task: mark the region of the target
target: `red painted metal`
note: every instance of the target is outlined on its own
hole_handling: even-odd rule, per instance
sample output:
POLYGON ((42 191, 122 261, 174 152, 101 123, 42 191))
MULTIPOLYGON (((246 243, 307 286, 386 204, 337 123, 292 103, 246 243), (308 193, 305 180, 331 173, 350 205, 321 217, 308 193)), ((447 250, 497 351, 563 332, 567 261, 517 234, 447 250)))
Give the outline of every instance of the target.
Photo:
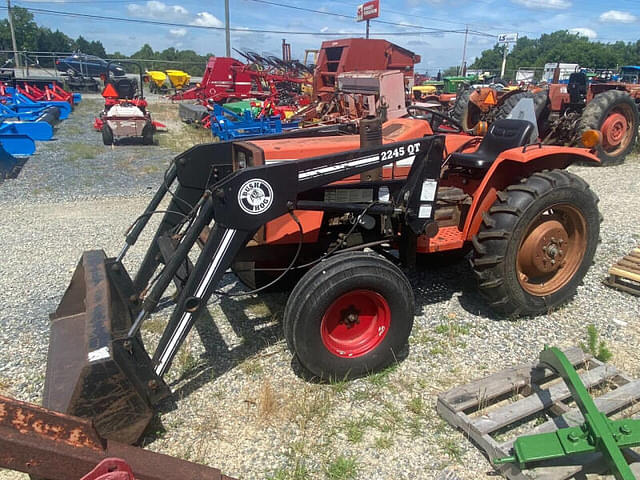
POLYGON ((326 348, 335 355, 346 358, 351 358, 364 355, 372 351, 379 346, 387 334, 391 323, 391 312, 387 301, 382 295, 372 290, 361 289, 345 293, 335 300, 326 311, 321 321, 321 338, 326 348))
POLYGON ((406 80, 413 79, 414 71, 414 65, 420 62, 420 56, 404 48, 382 39, 347 38, 323 42, 318 57, 313 83, 314 95, 323 99, 330 97, 335 91, 337 75, 343 72, 370 70, 403 70, 406 80))
MULTIPOLYGON (((86 480, 132 480, 133 475, 136 480, 233 480, 221 474, 219 470, 102 438, 97 432, 90 421, 56 412, 31 404, 0 396, 0 467, 27 473, 35 477, 51 480, 73 480, 85 478, 89 472, 96 472, 95 466, 106 459, 120 458, 130 467, 119 471, 132 475, 125 477, 91 477, 86 480)), ((116 466, 124 466, 117 462, 116 466)))
POLYGON ((357 21, 363 21, 368 20, 379 17, 380 9, 380 0, 372 0, 358 6, 357 13, 357 21))
POLYGON ((84 476, 83 476, 81 480, 136 480, 130 467, 124 460, 117 458, 107 458, 102 461, 92 470, 84 476))
POLYGON ((619 113, 613 113, 607 117, 601 128, 601 131, 603 135, 603 145, 607 148, 614 147, 620 144, 627 134, 628 126, 627 120, 625 116, 619 113))
POLYGON ((175 94, 171 98, 175 100, 201 100, 205 105, 207 100, 211 100, 217 103, 238 99, 254 98, 265 99, 277 94, 276 83, 281 82, 306 83, 306 79, 284 73, 267 70, 252 64, 245 64, 231 57, 211 57, 208 61, 202 80, 197 86, 175 94))

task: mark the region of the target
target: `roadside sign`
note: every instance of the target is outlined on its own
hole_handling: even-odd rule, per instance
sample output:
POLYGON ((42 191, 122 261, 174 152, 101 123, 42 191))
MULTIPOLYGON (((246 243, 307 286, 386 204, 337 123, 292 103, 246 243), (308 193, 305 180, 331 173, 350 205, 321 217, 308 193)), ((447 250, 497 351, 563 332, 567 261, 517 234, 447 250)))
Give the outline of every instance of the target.
POLYGON ((518 33, 504 33, 498 35, 498 43, 516 43, 518 38, 518 33))
POLYGON ((379 17, 380 7, 380 0, 373 0, 360 5, 359 5, 357 9, 357 21, 363 21, 368 20, 379 17))

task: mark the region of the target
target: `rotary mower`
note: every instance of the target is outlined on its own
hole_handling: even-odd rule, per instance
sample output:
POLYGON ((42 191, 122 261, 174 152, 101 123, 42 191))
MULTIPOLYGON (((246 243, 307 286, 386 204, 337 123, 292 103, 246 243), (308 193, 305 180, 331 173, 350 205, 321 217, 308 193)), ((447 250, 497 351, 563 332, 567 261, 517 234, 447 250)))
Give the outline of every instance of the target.
POLYGON ((98 249, 83 254, 57 310, 51 316, 51 332, 43 405, 54 410, 92 419, 100 435, 123 442, 136 442, 153 416, 154 406, 172 393, 163 379, 195 321, 213 295, 226 295, 218 288, 224 276, 233 273, 255 293, 285 281, 293 283, 282 320, 286 342, 303 367, 319 378, 350 378, 374 372, 390 364, 405 347, 413 326, 414 294, 405 272, 413 268, 419 255, 472 251, 472 268, 479 281, 479 289, 493 309, 506 316, 541 314, 570 300, 592 262, 598 240, 600 216, 596 197, 585 181, 564 169, 575 161, 599 162, 591 150, 532 144, 533 122, 509 119, 495 122, 483 138, 470 135, 443 113, 414 107, 408 112, 415 118, 397 118, 382 124, 378 118, 364 118, 359 125, 359 134, 347 134, 338 124, 331 129, 303 129, 258 139, 197 145, 179 155, 170 163, 162 183, 146 208, 128 230, 122 250, 115 258, 98 249), (175 306, 154 354, 147 354, 140 333, 141 325, 155 313, 173 283, 175 306), (122 262, 155 213, 164 215, 135 272, 131 276, 122 262), (427 115, 440 117, 441 125, 436 128, 420 117, 427 115), (159 209, 165 196, 171 195, 169 205, 159 209))
POLYGON ((125 139, 141 139, 144 145, 152 145, 154 133, 158 127, 166 127, 161 124, 152 120, 151 114, 147 109, 147 102, 144 97, 143 84, 144 84, 143 69, 137 62, 127 61, 127 63, 136 66, 139 72, 139 83, 128 77, 117 77, 113 78, 109 76, 109 68, 112 62, 108 62, 105 75, 105 87, 101 95, 105 98, 105 108, 94 121, 94 129, 101 132, 104 145, 112 145, 125 139))

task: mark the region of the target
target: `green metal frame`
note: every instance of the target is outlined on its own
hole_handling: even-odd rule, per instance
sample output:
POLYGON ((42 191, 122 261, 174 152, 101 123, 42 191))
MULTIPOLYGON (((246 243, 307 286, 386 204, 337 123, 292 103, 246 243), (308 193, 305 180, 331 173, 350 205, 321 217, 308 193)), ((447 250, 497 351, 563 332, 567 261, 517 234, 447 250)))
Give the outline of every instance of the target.
POLYGON ((622 453, 621 448, 640 446, 640 420, 629 419, 611 420, 597 408, 575 369, 562 352, 554 347, 546 348, 540 353, 540 362, 557 372, 565 382, 585 420, 583 424, 577 427, 564 428, 553 432, 518 437, 514 444, 512 456, 494 459, 493 464, 518 463, 522 470, 530 463, 553 459, 575 454, 600 452, 611 472, 617 480, 636 480, 622 453))

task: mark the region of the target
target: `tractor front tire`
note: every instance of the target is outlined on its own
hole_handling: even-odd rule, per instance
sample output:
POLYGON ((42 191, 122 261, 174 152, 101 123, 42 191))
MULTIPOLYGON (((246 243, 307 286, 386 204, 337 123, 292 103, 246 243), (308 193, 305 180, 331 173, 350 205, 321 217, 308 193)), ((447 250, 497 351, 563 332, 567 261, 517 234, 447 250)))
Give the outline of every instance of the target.
POLYGON ((471 261, 474 272, 479 282, 479 289, 496 312, 505 316, 531 316, 546 313, 571 299, 592 263, 598 241, 601 217, 597 205, 598 199, 583 179, 564 170, 554 170, 535 173, 503 191, 498 192, 495 203, 483 216, 483 222, 478 233, 473 239, 474 255, 471 261))
POLYGON ((102 127, 101 129, 102 137, 104 145, 113 145, 114 143, 114 138, 112 129, 108 126, 106 122, 105 122, 102 127))
POLYGON ((285 337, 290 348, 304 367, 315 376, 328 380, 353 378, 380 370, 396 361, 398 354, 406 345, 413 326, 414 306, 413 290, 407 278, 397 266, 377 254, 359 252, 335 255, 317 264, 307 272, 293 290, 287 302, 283 319, 285 337))
POLYGON ((602 135, 602 143, 596 147, 596 153, 601 162, 601 166, 617 165, 623 163, 625 158, 634 148, 637 140, 639 121, 638 109, 633 98, 626 92, 615 90, 610 90, 599 94, 585 107, 578 123, 578 132, 580 136, 587 130, 599 130, 602 135))
POLYGON ((502 119, 506 119, 511 112, 522 98, 533 98, 533 94, 529 92, 520 92, 511 95, 506 98, 499 107, 495 115, 496 120, 502 119))

